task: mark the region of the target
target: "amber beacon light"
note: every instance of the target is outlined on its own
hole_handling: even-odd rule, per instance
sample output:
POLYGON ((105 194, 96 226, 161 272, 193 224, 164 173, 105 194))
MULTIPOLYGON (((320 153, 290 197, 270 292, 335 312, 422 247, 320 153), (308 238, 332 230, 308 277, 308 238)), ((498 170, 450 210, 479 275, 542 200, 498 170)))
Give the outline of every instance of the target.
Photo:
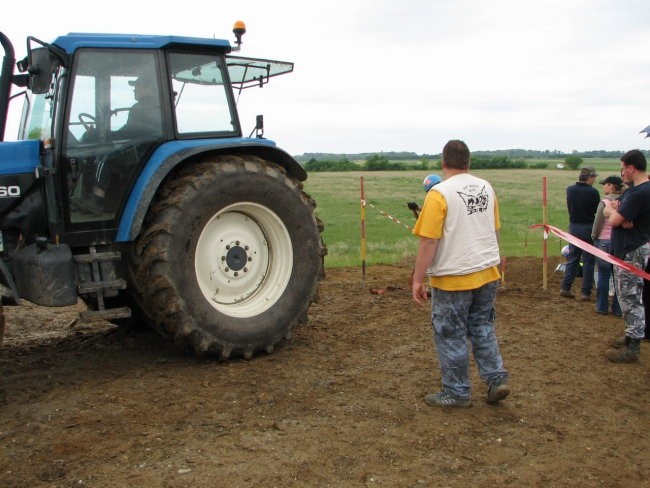
POLYGON ((236 39, 236 43, 238 47, 242 44, 242 40, 241 39, 242 35, 246 32, 245 23, 239 20, 234 23, 233 30, 234 35, 235 33, 236 39))

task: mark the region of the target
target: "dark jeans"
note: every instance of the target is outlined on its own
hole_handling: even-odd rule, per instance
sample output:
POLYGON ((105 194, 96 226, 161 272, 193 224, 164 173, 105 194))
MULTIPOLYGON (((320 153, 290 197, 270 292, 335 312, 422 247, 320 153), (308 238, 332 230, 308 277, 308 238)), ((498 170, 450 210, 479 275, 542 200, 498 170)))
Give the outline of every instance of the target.
MULTIPOLYGON (((596 297, 596 311, 606 314, 609 310, 609 283, 613 267, 610 263, 599 258, 596 259, 598 274, 596 297)), ((611 240, 596 240, 594 245, 598 248, 609 254, 611 250, 611 240)), ((613 295, 611 309, 612 314, 619 316, 622 314, 616 293, 613 295)))
MULTIPOLYGON (((578 272, 581 260, 583 263, 583 273, 582 278, 581 295, 590 296, 594 282, 594 269, 595 259, 593 255, 584 251, 576 246, 569 244, 569 253, 566 264, 564 277, 560 288, 569 292, 578 272)), ((591 237, 592 224, 579 224, 571 223, 569 226, 569 233, 574 236, 589 244, 593 244, 591 237)))

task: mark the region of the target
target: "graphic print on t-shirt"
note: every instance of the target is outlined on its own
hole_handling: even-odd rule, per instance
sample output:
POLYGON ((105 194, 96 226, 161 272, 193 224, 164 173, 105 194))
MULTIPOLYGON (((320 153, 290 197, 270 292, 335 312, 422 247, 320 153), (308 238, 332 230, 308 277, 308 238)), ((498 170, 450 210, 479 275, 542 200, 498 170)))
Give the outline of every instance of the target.
POLYGON ((489 197, 484 185, 478 192, 471 190, 477 190, 477 186, 469 186, 464 189, 472 193, 468 193, 459 191, 456 191, 463 201, 466 207, 468 215, 471 215, 475 213, 485 212, 488 208, 489 197))

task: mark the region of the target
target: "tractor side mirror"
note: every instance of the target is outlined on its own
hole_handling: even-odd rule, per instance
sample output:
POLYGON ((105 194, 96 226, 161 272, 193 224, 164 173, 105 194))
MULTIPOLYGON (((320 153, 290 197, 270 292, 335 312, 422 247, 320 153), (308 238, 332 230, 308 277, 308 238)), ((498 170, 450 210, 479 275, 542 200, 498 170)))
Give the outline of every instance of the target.
POLYGON ((256 129, 258 139, 263 137, 264 130, 264 126, 263 115, 257 115, 256 118, 256 125, 255 129, 256 129))
POLYGON ((45 47, 30 50, 28 57, 28 63, 27 70, 29 74, 29 87, 34 94, 43 94, 48 92, 52 78, 52 61, 50 51, 45 47))
POLYGON ((251 132, 249 136, 249 138, 253 136, 254 132, 256 136, 258 138, 263 138, 264 130, 264 126, 263 115, 257 115, 256 118, 256 123, 254 128, 251 132))

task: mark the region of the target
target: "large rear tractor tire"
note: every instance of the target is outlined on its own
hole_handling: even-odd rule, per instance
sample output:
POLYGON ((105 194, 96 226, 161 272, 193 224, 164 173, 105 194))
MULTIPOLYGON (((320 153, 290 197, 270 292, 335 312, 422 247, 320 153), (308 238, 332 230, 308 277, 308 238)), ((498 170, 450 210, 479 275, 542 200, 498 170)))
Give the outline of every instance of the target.
POLYGON ((131 280, 140 308, 159 330, 172 336, 178 347, 191 346, 198 356, 216 356, 224 360, 234 355, 249 358, 257 351, 271 352, 276 344, 284 338, 289 339, 295 326, 306 321, 309 306, 316 296, 325 250, 320 235, 322 226, 314 214, 315 203, 302 189, 301 184, 287 175, 280 166, 255 156, 221 156, 183 168, 161 188, 146 218, 131 259, 131 280))

